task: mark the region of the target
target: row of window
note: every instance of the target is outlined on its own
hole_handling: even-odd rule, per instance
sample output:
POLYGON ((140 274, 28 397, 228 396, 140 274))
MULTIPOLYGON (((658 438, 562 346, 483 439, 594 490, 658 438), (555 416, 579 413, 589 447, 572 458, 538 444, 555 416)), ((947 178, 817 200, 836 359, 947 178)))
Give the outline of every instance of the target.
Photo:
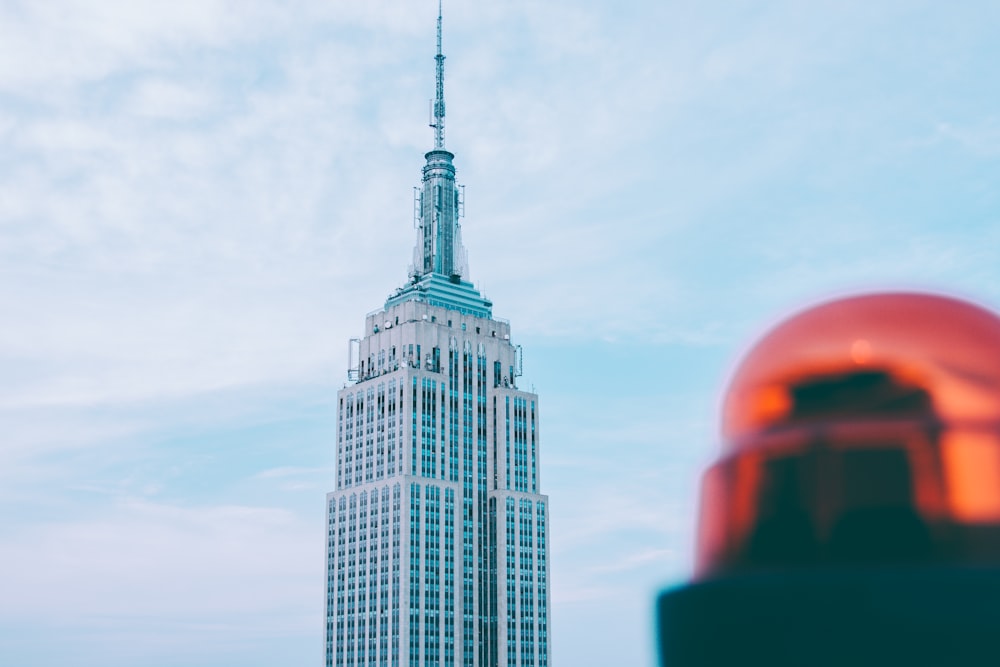
MULTIPOLYGON (((480 504, 479 522, 471 520, 476 511, 474 499, 462 497, 462 661, 487 656, 496 650, 498 601, 495 590, 498 573, 507 585, 506 633, 511 664, 542 665, 547 658, 547 635, 544 539, 546 513, 543 501, 505 498, 503 526, 507 534, 505 572, 496 568, 495 543, 488 535, 495 535, 496 511, 492 498, 480 504), (479 585, 479 606, 473 611, 476 581, 479 585), (538 574, 537 588, 530 583, 531 568, 538 574)), ((331 660, 347 660, 350 648, 352 663, 363 654, 372 662, 371 637, 387 645, 400 630, 388 612, 398 613, 400 591, 398 548, 392 565, 397 569, 389 577, 384 560, 373 564, 381 542, 385 553, 387 538, 394 536, 379 519, 390 517, 386 506, 400 508, 398 484, 394 497, 388 488, 369 494, 360 493, 331 498, 330 513, 331 553, 336 553, 336 568, 331 568, 328 607, 328 655, 331 660), (365 577, 367 557, 369 578, 365 577)), ((454 653, 456 612, 455 608, 456 562, 454 526, 457 521, 456 491, 449 487, 411 485, 411 572, 409 604, 413 633, 406 639, 417 661, 443 663, 454 653)))

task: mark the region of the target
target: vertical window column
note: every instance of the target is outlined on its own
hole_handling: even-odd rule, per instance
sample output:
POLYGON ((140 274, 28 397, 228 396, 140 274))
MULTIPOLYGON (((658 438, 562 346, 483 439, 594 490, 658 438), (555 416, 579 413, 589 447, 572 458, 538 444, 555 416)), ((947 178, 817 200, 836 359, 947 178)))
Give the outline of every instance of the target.
POLYGON ((358 556, 356 573, 357 577, 356 635, 357 657, 357 663, 359 667, 365 663, 367 643, 366 629, 367 611, 366 599, 367 587, 367 492, 361 492, 359 499, 358 528, 358 556))
POLYGON ((421 635, 420 610, 421 597, 420 593, 421 571, 420 538, 421 534, 420 517, 420 498, 421 486, 417 484, 410 484, 410 512, 409 521, 410 541, 409 564, 409 663, 410 667, 420 667, 420 641, 421 635))
POLYGON ((441 510, 440 487, 427 485, 426 490, 425 527, 424 540, 424 622, 423 632, 425 665, 439 665, 440 656, 441 634, 440 612, 441 604, 441 561, 440 556, 441 548, 440 516, 441 510))
POLYGON ((505 577, 506 605, 505 613, 507 665, 512 666, 517 665, 517 606, 518 600, 517 593, 516 542, 517 538, 515 524, 515 501, 508 497, 505 502, 505 565, 504 569, 505 577))
POLYGON ((548 607, 547 562, 546 509, 545 504, 539 500, 536 504, 537 549, 538 577, 537 587, 538 593, 538 645, 539 667, 548 667, 548 619, 547 615, 548 607))
POLYGON ((347 520, 348 516, 346 498, 342 497, 338 501, 336 570, 337 574, 336 606, 337 610, 336 633, 336 665, 343 665, 345 661, 346 637, 347 559, 347 520))
POLYGON ((444 553, 443 582, 444 625, 444 639, 443 662, 446 667, 455 665, 455 516, 455 494, 453 489, 445 488, 444 493, 445 497, 443 515, 444 553))
POLYGON ((505 426, 504 430, 505 436, 505 454, 506 452, 505 464, 506 484, 504 488, 507 490, 511 490, 511 413, 510 396, 505 396, 505 426))
POLYGON ((422 437, 422 427, 418 429, 418 417, 421 413, 418 409, 418 396, 421 394, 418 391, 418 378, 412 377, 411 398, 411 449, 410 466, 411 470, 410 474, 417 475, 419 457, 417 445, 418 437, 422 437))
POLYGON ((326 633, 325 656, 327 667, 332 667, 334 661, 336 610, 336 580, 338 571, 336 565, 337 541, 337 509, 335 499, 330 499, 327 508, 327 516, 328 530, 326 563, 327 575, 326 633))
POLYGON ((392 639, 391 650, 391 667, 400 667, 400 582, 401 576, 400 572, 401 556, 400 552, 401 538, 401 487, 398 483, 393 486, 392 497, 392 603, 391 634, 392 639))
POLYGON ((354 667, 356 650, 356 623, 357 587, 357 542, 358 538, 357 523, 357 494, 351 494, 349 501, 347 567, 347 593, 346 616, 346 660, 345 664, 349 667, 354 667))

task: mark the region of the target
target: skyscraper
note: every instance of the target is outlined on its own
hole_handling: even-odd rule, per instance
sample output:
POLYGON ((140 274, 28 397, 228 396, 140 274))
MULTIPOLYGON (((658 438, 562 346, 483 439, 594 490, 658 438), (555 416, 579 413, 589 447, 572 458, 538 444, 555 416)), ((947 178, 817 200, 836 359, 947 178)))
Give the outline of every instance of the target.
POLYGON ((440 8, 437 23, 436 97, 433 109, 434 148, 425 155, 422 183, 415 200, 416 246, 407 282, 389 296, 383 307, 366 316, 363 337, 350 341, 348 384, 338 392, 336 490, 327 495, 327 563, 326 664, 330 667, 505 666, 548 667, 550 614, 548 555, 548 498, 540 493, 538 397, 516 387, 521 371, 520 348, 511 343, 509 322, 492 316, 492 304, 470 283, 466 253, 461 241, 462 191, 455 183, 454 155, 445 149, 444 63, 440 8))

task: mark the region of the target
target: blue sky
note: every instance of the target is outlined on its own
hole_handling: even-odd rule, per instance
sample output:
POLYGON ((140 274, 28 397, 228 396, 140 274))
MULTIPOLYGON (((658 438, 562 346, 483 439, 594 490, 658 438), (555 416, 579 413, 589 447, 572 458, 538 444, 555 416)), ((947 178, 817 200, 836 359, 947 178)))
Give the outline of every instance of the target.
MULTIPOLYGON (((0 308, 0 663, 15 665, 285 666, 321 664, 323 621, 323 497, 333 486, 334 394, 346 379, 347 341, 406 275, 412 246, 412 192, 433 134, 425 125, 433 84, 434 2, 430 0, 5 1, 0 4, 0 308)), ((1000 308, 1000 88, 995 86, 1000 5, 989 2, 639 2, 510 0, 498 3, 445 2, 448 138, 468 200, 463 229, 472 275, 524 347, 525 383, 542 397, 542 489, 551 496, 554 665, 653 665, 652 612, 656 590, 682 581, 689 571, 698 472, 717 450, 717 409, 728 374, 745 347, 783 315, 828 296, 875 288, 932 288, 1000 308)))

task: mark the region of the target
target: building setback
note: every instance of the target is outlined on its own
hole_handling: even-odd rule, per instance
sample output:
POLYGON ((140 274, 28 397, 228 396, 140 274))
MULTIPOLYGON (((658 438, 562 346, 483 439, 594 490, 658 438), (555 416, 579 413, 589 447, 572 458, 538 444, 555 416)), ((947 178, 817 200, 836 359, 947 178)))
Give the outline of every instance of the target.
POLYGON ((461 239, 462 196, 455 182, 454 155, 444 149, 443 59, 440 10, 437 27, 437 87, 434 111, 435 148, 428 152, 415 208, 417 239, 408 281, 365 319, 364 336, 350 341, 349 383, 338 394, 336 490, 327 495, 327 564, 326 663, 328 667, 388 666, 550 667, 550 608, 548 554, 548 497, 540 493, 538 396, 519 389, 520 349, 511 343, 509 322, 492 316, 492 305, 469 281, 466 255, 461 239))

